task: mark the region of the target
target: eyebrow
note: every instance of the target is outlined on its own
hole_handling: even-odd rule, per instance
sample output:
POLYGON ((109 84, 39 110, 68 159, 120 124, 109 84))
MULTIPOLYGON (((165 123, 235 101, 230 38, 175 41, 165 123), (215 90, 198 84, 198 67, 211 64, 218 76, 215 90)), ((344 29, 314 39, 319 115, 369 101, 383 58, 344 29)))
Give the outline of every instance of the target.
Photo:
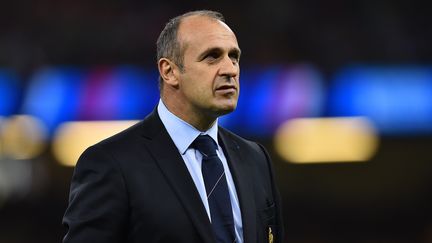
MULTIPOLYGON (((216 52, 223 52, 223 49, 218 47, 212 47, 208 48, 198 56, 198 60, 203 60, 205 56, 209 54, 209 53, 216 52)), ((239 58, 241 54, 241 50, 240 49, 235 47, 236 48, 231 48, 228 53, 229 53, 229 55, 233 54, 234 52, 239 58)))

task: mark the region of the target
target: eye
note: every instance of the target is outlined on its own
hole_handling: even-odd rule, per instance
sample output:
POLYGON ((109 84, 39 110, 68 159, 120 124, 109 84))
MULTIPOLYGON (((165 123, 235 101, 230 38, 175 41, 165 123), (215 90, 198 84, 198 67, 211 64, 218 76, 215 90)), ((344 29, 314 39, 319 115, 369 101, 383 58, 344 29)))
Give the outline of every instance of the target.
POLYGON ((238 63, 239 62, 239 58, 235 56, 232 56, 230 57, 233 62, 238 63))
POLYGON ((240 54, 237 52, 233 52, 229 54, 229 56, 233 62, 234 63, 238 63, 240 60, 240 54))
POLYGON ((221 55, 217 52, 212 52, 208 53, 205 57, 205 59, 210 60, 215 60, 219 58, 220 56, 221 55))

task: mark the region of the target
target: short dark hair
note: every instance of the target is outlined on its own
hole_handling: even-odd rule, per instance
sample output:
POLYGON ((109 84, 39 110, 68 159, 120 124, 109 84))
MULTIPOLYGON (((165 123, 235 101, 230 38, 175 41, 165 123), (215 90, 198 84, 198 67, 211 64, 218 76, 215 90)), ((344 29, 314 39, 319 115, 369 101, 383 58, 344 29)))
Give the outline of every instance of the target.
MULTIPOLYGON (((192 11, 173 18, 169 20, 160 34, 157 40, 156 44, 157 48, 157 52, 156 57, 158 62, 162 58, 167 58, 174 62, 183 72, 183 56, 185 47, 178 41, 177 35, 180 23, 184 18, 191 16, 205 16, 223 22, 225 22, 223 15, 219 12, 207 10, 198 10, 196 11, 192 11)), ((163 79, 159 75, 159 87, 161 90, 163 83, 163 79)))

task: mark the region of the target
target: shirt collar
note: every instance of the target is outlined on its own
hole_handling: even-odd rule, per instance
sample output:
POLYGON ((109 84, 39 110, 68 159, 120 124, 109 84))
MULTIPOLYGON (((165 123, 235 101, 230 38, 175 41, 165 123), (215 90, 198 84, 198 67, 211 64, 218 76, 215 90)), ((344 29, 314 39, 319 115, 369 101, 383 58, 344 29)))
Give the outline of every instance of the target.
POLYGON ((177 148, 181 154, 185 154, 185 153, 194 140, 200 135, 208 135, 219 145, 217 137, 218 131, 218 120, 216 120, 212 127, 208 130, 204 132, 199 131, 194 127, 181 119, 169 111, 168 109, 160 99, 157 110, 161 120, 164 125, 177 148))

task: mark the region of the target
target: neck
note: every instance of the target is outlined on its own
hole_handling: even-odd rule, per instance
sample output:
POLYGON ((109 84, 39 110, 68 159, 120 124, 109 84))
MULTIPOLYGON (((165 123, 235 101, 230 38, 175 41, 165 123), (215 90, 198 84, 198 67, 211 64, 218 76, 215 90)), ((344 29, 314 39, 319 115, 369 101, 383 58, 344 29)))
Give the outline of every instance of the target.
POLYGON ((210 129, 216 122, 217 116, 213 116, 208 114, 208 112, 202 111, 197 111, 179 101, 172 99, 168 99, 161 97, 162 101, 169 111, 198 130, 204 132, 210 129))

